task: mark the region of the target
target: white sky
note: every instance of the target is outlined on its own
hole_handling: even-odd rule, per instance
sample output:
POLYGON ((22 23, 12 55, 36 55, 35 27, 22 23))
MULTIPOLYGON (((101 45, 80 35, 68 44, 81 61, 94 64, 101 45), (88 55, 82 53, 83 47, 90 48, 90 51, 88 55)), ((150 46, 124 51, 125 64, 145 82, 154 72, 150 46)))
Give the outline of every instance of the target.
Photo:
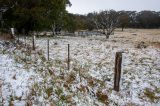
POLYGON ((72 5, 71 7, 67 7, 67 9, 70 13, 81 14, 86 14, 90 12, 97 11, 97 12, 101 10, 107 10, 111 9, 118 10, 137 10, 135 11, 147 10, 160 11, 160 0, 71 0, 69 1, 73 4, 72 5))

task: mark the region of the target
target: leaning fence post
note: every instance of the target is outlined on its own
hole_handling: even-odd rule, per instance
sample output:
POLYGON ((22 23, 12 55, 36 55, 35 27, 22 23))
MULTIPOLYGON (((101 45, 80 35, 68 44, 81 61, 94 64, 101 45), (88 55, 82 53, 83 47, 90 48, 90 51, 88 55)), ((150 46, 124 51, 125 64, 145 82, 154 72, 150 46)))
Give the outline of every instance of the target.
POLYGON ((49 40, 48 38, 47 42, 48 54, 48 62, 49 60, 49 40))
POLYGON ((114 90, 118 92, 120 87, 120 81, 121 75, 121 71, 122 57, 122 52, 118 52, 116 53, 115 64, 115 68, 114 81, 114 90))
POLYGON ((33 42, 32 40, 33 46, 33 50, 35 50, 35 36, 33 36, 33 42))
POLYGON ((68 65, 68 71, 70 68, 70 45, 68 43, 68 63, 67 61, 68 65))

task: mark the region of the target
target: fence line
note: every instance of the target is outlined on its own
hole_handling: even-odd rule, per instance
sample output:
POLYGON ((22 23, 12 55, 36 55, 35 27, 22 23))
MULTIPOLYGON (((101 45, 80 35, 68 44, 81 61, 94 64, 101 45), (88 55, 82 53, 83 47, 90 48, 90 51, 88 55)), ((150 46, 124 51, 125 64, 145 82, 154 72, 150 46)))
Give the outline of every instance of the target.
MULTIPOLYGON (((118 92, 120 90, 120 86, 121 72, 122 57, 122 52, 116 52, 115 59, 115 68, 114 72, 115 70, 114 75, 114 85, 113 89, 118 92)), ((70 44, 67 44, 67 50, 68 54, 67 61, 67 69, 70 70, 70 44)), ((50 54, 49 56, 50 52, 49 54, 50 50, 50 42, 48 38, 47 41, 47 50, 48 62, 50 59, 50 54)), ((35 41, 35 36, 33 36, 32 39, 33 50, 35 50, 35 44, 36 46, 35 41)), ((25 36, 25 45, 27 45, 27 39, 25 36)), ((80 71, 79 74, 80 76, 80 71)))

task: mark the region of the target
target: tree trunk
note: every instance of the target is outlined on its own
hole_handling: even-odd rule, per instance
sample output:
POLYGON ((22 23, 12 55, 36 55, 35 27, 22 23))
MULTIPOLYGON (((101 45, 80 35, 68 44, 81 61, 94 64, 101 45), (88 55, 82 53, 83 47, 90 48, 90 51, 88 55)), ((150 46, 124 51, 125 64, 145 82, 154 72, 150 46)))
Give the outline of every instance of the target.
POLYGON ((52 26, 52 31, 54 37, 55 34, 55 24, 52 24, 51 28, 52 26))
MULTIPOLYGON (((11 34, 11 39, 15 39, 15 32, 14 28, 10 28, 11 32, 11 33, 10 36, 11 34)), ((18 39, 19 39, 19 38, 18 37, 18 39)))
POLYGON ((15 36, 11 34, 10 33, 11 39, 15 39, 15 36))
POLYGON ((122 27, 122 33, 124 31, 124 27, 122 27))
POLYGON ((103 29, 103 34, 105 34, 105 29, 103 29))
POLYGON ((109 39, 110 34, 111 33, 107 32, 106 37, 106 39, 109 39))

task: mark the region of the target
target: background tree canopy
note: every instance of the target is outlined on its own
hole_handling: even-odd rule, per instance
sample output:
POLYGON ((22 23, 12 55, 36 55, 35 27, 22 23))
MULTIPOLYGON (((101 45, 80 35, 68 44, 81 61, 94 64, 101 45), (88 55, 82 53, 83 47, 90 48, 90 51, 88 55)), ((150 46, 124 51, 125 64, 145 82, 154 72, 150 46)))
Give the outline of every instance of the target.
POLYGON ((74 26, 78 26, 76 28, 76 30, 87 29, 89 30, 98 29, 108 28, 111 25, 116 22, 117 23, 113 26, 116 27, 122 28, 122 32, 124 28, 160 28, 160 12, 152 11, 142 11, 138 12, 134 11, 120 11, 108 10, 104 10, 106 11, 96 12, 88 13, 87 15, 83 15, 73 14, 72 17, 74 17, 74 26), (107 15, 104 13, 109 12, 110 12, 113 11, 112 13, 114 13, 111 15, 107 15), (116 21, 110 21, 110 19, 116 21), (81 24, 81 26, 78 25, 81 24), (108 18, 111 17, 113 18, 108 18), (108 27, 107 26, 108 24, 108 27))
POLYGON ((58 24, 62 24, 63 18, 66 14, 66 6, 72 4, 68 1, 70 0, 0 0, 1 11, 2 9, 2 8, 6 10, 7 11, 3 13, 3 18, 5 21, 5 27, 15 27, 19 33, 22 33, 24 30, 26 34, 27 33, 30 31, 37 30, 49 29, 58 24))
POLYGON ((107 30, 108 35, 109 34, 117 27, 121 27, 123 29, 122 30, 127 27, 134 28, 160 28, 160 12, 150 11, 143 11, 139 12, 133 11, 121 11, 107 10, 99 12, 95 12, 89 13, 85 15, 73 14, 67 12, 66 10, 66 6, 71 6, 71 4, 69 0, 0 0, 0 11, 1 27, 6 27, 4 28, 9 29, 11 27, 15 27, 19 33, 25 32, 27 35, 29 31, 49 30, 53 30, 56 27, 60 27, 64 30, 66 31, 73 32, 77 30, 85 30, 102 29, 107 30))

